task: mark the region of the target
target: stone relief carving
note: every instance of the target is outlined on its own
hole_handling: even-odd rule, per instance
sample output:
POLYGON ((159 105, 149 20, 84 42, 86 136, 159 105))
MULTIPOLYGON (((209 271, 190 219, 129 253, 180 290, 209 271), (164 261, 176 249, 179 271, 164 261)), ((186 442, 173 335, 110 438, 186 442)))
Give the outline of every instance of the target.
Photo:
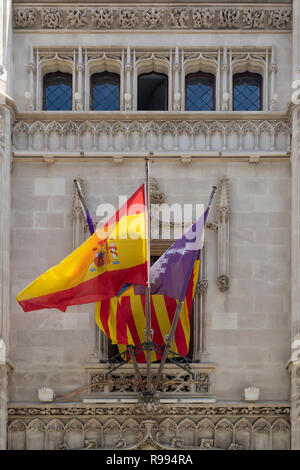
MULTIPOLYGON (((39 129, 36 128, 37 122, 18 121, 13 128, 14 144, 14 150, 19 150, 19 139, 22 135, 21 150, 32 150, 32 137, 38 130, 45 135, 45 139, 35 143, 35 149, 47 151, 47 140, 57 132, 61 137, 57 142, 57 150, 64 151, 67 144, 69 151, 78 151, 83 150, 88 151, 87 140, 90 139, 90 148, 104 152, 129 150, 133 134, 139 134, 141 141, 140 147, 144 151, 153 149, 148 147, 149 139, 155 144, 159 151, 164 151, 165 135, 169 139, 166 150, 181 150, 179 137, 185 135, 190 148, 184 150, 195 151, 199 150, 211 152, 215 137, 221 137, 223 142, 222 152, 227 150, 227 142, 231 137, 231 149, 233 144, 232 137, 234 137, 236 150, 244 150, 244 140, 248 134, 253 134, 252 151, 260 149, 260 137, 266 135, 270 136, 268 150, 276 150, 276 136, 281 135, 286 141, 287 152, 290 144, 288 138, 291 133, 288 123, 283 121, 192 121, 183 125, 182 121, 160 121, 156 122, 134 121, 130 122, 122 121, 79 122, 70 121, 66 123, 55 121, 48 122, 44 121, 39 122, 39 129), (108 134, 108 144, 100 149, 97 137, 103 133, 108 134), (204 136, 203 149, 195 146, 195 139, 199 134, 204 136), (67 141, 71 131, 77 138, 71 142, 67 141), (125 135, 121 145, 117 138, 120 133, 125 135), (83 135, 85 135, 85 143, 83 144, 83 135), (88 135, 85 134, 88 128, 88 135)), ((246 151, 251 151, 248 146, 246 151)))
POLYGON ((285 8, 270 9, 266 8, 231 8, 221 9, 216 7, 208 8, 199 8, 177 7, 173 6, 161 8, 146 8, 129 6, 125 8, 114 7, 110 8, 85 8, 73 9, 61 7, 38 8, 30 7, 14 7, 14 27, 19 28, 40 28, 39 23, 44 28, 54 29, 63 27, 73 29, 93 27, 93 23, 98 28, 114 28, 118 27, 131 29, 136 28, 142 29, 147 28, 159 28, 166 29, 170 27, 180 29, 188 27, 198 29, 218 28, 222 29, 239 27, 241 29, 286 29, 291 23, 292 10, 285 8), (89 25, 89 16, 92 20, 89 25))
POLYGON ((248 8, 250 9, 244 10, 243 20, 245 29, 252 29, 250 28, 257 29, 262 29, 264 26, 265 13, 264 10, 258 9, 254 9, 248 8))
POLYGON ((202 372, 196 375, 196 392, 209 392, 210 385, 210 381, 209 374, 207 373, 202 372))
POLYGON ((241 420, 233 416, 226 420, 213 416, 209 419, 199 417, 195 421, 185 418, 177 417, 161 419, 142 418, 134 419, 130 417, 126 419, 112 418, 102 421, 101 417, 88 417, 86 422, 80 416, 73 418, 56 418, 47 423, 43 418, 16 419, 10 420, 8 427, 8 444, 9 450, 24 449, 30 448, 30 443, 35 443, 35 448, 42 450, 47 449, 65 450, 70 449, 105 449, 109 448, 130 449, 144 449, 148 448, 165 449, 216 449, 233 450, 250 449, 252 441, 256 450, 256 441, 255 436, 261 433, 265 434, 269 444, 267 448, 275 450, 272 446, 274 441, 271 437, 285 438, 287 450, 289 448, 288 439, 290 428, 289 422, 281 417, 276 418, 252 420, 247 418, 243 418, 243 429, 240 425, 241 420), (246 432, 249 436, 248 443, 244 438, 246 432))
POLYGON ((14 12, 14 21, 16 26, 20 28, 30 27, 34 25, 36 21, 37 17, 37 13, 36 9, 32 8, 19 8, 21 9, 16 9, 14 12))
POLYGON ((272 10, 269 17, 268 24, 278 29, 282 28, 286 28, 290 20, 292 12, 291 10, 281 9, 275 9, 277 10, 272 10))
POLYGON ((98 8, 98 9, 92 11, 92 20, 96 25, 99 28, 109 28, 111 25, 113 21, 113 11, 109 9, 105 8, 98 8))
POLYGON ((144 10, 142 15, 143 17, 143 24, 147 27, 153 29, 157 28, 163 22, 163 18, 164 10, 162 9, 153 8, 149 8, 145 10, 144 10))
POLYGON ((155 178, 151 177, 150 180, 150 202, 153 204, 162 204, 165 200, 165 196, 163 192, 160 192, 158 184, 155 178))
POLYGON ((42 9, 41 12, 41 24, 43 28, 51 28, 49 29, 63 28, 64 24, 63 23, 63 18, 62 11, 56 8, 48 8, 46 9, 42 9))
POLYGON ((219 13, 218 24, 223 28, 231 28, 236 27, 240 16, 240 11, 236 9, 223 9, 225 10, 220 10, 219 13))
POLYGON ((87 24, 88 22, 87 15, 87 11, 86 11, 82 9, 71 9, 73 10, 68 10, 66 16, 66 20, 67 26, 78 28, 87 24))
POLYGON ((214 19, 214 10, 209 8, 202 8, 200 9, 194 9, 193 12, 193 24, 194 28, 205 28, 207 29, 212 28, 214 19))
POLYGON ((135 28, 138 22, 138 17, 137 13, 138 12, 133 9, 127 8, 128 9, 123 9, 119 11, 118 16, 118 24, 119 24, 121 28, 131 28, 129 29, 135 28))
POLYGON ((188 26, 187 24, 189 17, 189 11, 186 9, 176 8, 174 8, 169 11, 168 19, 172 27, 179 28, 185 28, 188 26))

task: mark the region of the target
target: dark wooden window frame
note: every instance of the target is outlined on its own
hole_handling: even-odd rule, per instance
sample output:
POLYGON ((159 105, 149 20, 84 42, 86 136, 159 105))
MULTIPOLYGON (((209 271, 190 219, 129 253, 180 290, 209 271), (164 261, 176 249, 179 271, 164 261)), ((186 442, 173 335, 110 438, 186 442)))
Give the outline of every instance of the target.
POLYGON ((118 106, 120 111, 120 75, 117 73, 116 73, 105 71, 101 72, 97 72, 93 73, 90 77, 90 110, 93 110, 94 112, 93 101, 93 90, 95 85, 94 85, 93 81, 93 77, 104 76, 115 78, 119 79, 118 80, 119 94, 118 106))
MULTIPOLYGON (((47 78, 56 77, 54 76, 59 76, 63 78, 69 78, 70 80, 71 94, 71 111, 72 109, 72 103, 73 89, 73 85, 72 74, 58 71, 54 72, 52 72, 46 73, 43 77, 43 110, 46 110, 47 112, 46 105, 46 89, 48 85, 46 83, 47 78)), ((60 110, 63 111, 65 110, 60 110)))
POLYGON ((215 96, 216 92, 216 78, 214 74, 200 71, 190 73, 185 76, 185 110, 189 110, 187 108, 187 95, 188 79, 200 76, 206 78, 213 78, 213 90, 212 99, 213 103, 212 110, 213 112, 215 110, 216 102, 215 96))
POLYGON ((260 83, 258 87, 260 91, 260 95, 259 108, 260 109, 256 111, 262 111, 263 109, 263 77, 261 74, 247 71, 243 72, 234 74, 232 79, 233 95, 233 110, 235 110, 234 108, 235 94, 235 86, 234 82, 235 78, 247 77, 248 76, 257 78, 258 76, 260 80, 260 83))
MULTIPOLYGON (((137 93, 138 95, 139 85, 139 81, 140 77, 147 75, 154 74, 160 75, 164 75, 166 77, 165 84, 165 104, 164 102, 165 109, 162 111, 168 111, 168 96, 169 80, 169 76, 164 73, 157 72, 155 71, 150 71, 152 72, 141 73, 137 78, 137 93)), ((137 101, 137 108, 139 111, 138 106, 138 98, 137 101)), ((142 109, 141 111, 143 111, 142 109)))

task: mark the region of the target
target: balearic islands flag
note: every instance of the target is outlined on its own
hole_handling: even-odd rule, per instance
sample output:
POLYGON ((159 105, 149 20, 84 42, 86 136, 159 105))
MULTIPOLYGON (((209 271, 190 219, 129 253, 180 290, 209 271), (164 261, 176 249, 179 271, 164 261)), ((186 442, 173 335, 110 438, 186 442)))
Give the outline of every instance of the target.
POLYGON ((67 306, 91 303, 111 298, 117 295, 123 285, 127 283, 146 285, 147 273, 147 259, 145 201, 144 185, 143 184, 118 211, 85 242, 60 263, 43 274, 17 295, 17 300, 25 312, 47 308, 57 308, 65 312, 67 306))

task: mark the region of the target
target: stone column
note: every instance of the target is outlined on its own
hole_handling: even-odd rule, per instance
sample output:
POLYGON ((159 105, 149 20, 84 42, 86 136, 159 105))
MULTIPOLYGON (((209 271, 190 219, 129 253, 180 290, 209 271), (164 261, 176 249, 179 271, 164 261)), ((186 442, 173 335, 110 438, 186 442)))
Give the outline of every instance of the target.
POLYGON ((0 75, 0 184, 0 449, 6 449, 7 435, 7 412, 8 390, 8 382, 7 378, 9 369, 9 322, 10 300, 10 249, 11 227, 11 137, 12 118, 9 105, 5 95, 11 95, 12 85, 11 79, 12 75, 11 43, 12 41, 12 0, 0 0, 0 64, 4 73, 0 75))
POLYGON ((200 265, 198 281, 196 287, 194 302, 193 346, 193 360, 197 362, 207 362, 209 358, 207 350, 207 291, 208 287, 207 272, 207 243, 205 239, 200 255, 200 265))
POLYGON ((292 115, 292 134, 291 157, 291 260, 291 332, 292 360, 290 361, 291 393, 290 397, 291 403, 291 448, 300 450, 300 400, 298 399, 300 388, 300 372, 298 356, 299 348, 300 318, 300 248, 299 244, 300 230, 300 4, 299 0, 294 0, 293 5, 293 22, 292 45, 292 70, 293 90, 292 103, 293 108, 292 115))

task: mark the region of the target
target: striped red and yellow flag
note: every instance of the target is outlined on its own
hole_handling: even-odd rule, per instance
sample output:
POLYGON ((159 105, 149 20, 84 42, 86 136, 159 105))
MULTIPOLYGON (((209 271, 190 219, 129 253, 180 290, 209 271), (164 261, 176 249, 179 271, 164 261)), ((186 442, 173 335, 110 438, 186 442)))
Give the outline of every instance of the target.
MULTIPOLYGON (((144 329, 145 329, 145 295, 135 295, 133 287, 131 287, 123 293, 120 299, 114 298, 109 301, 100 302, 96 304, 96 323, 111 340, 113 344, 118 344, 120 352, 126 351, 126 345, 137 345, 145 341, 144 329)), ((169 334, 172 322, 175 312, 178 300, 162 295, 151 295, 151 325, 154 332, 153 337, 153 342, 163 347, 166 341, 165 335, 169 334)), ((196 260, 189 282, 188 287, 172 347, 174 351, 183 356, 187 356, 189 350, 190 336, 190 316, 199 270, 199 260, 196 260)), ((146 363, 146 358, 145 353, 141 352, 136 358, 138 363, 146 363)), ((161 359, 161 355, 153 351, 150 358, 154 362, 161 359)))
POLYGON ((24 311, 29 311, 47 308, 57 308, 65 312, 67 306, 91 303, 108 299, 117 295, 123 285, 127 283, 146 285, 147 273, 147 255, 146 232, 145 201, 144 185, 143 184, 116 213, 85 242, 66 258, 43 274, 17 295, 17 300, 22 307, 24 311))

